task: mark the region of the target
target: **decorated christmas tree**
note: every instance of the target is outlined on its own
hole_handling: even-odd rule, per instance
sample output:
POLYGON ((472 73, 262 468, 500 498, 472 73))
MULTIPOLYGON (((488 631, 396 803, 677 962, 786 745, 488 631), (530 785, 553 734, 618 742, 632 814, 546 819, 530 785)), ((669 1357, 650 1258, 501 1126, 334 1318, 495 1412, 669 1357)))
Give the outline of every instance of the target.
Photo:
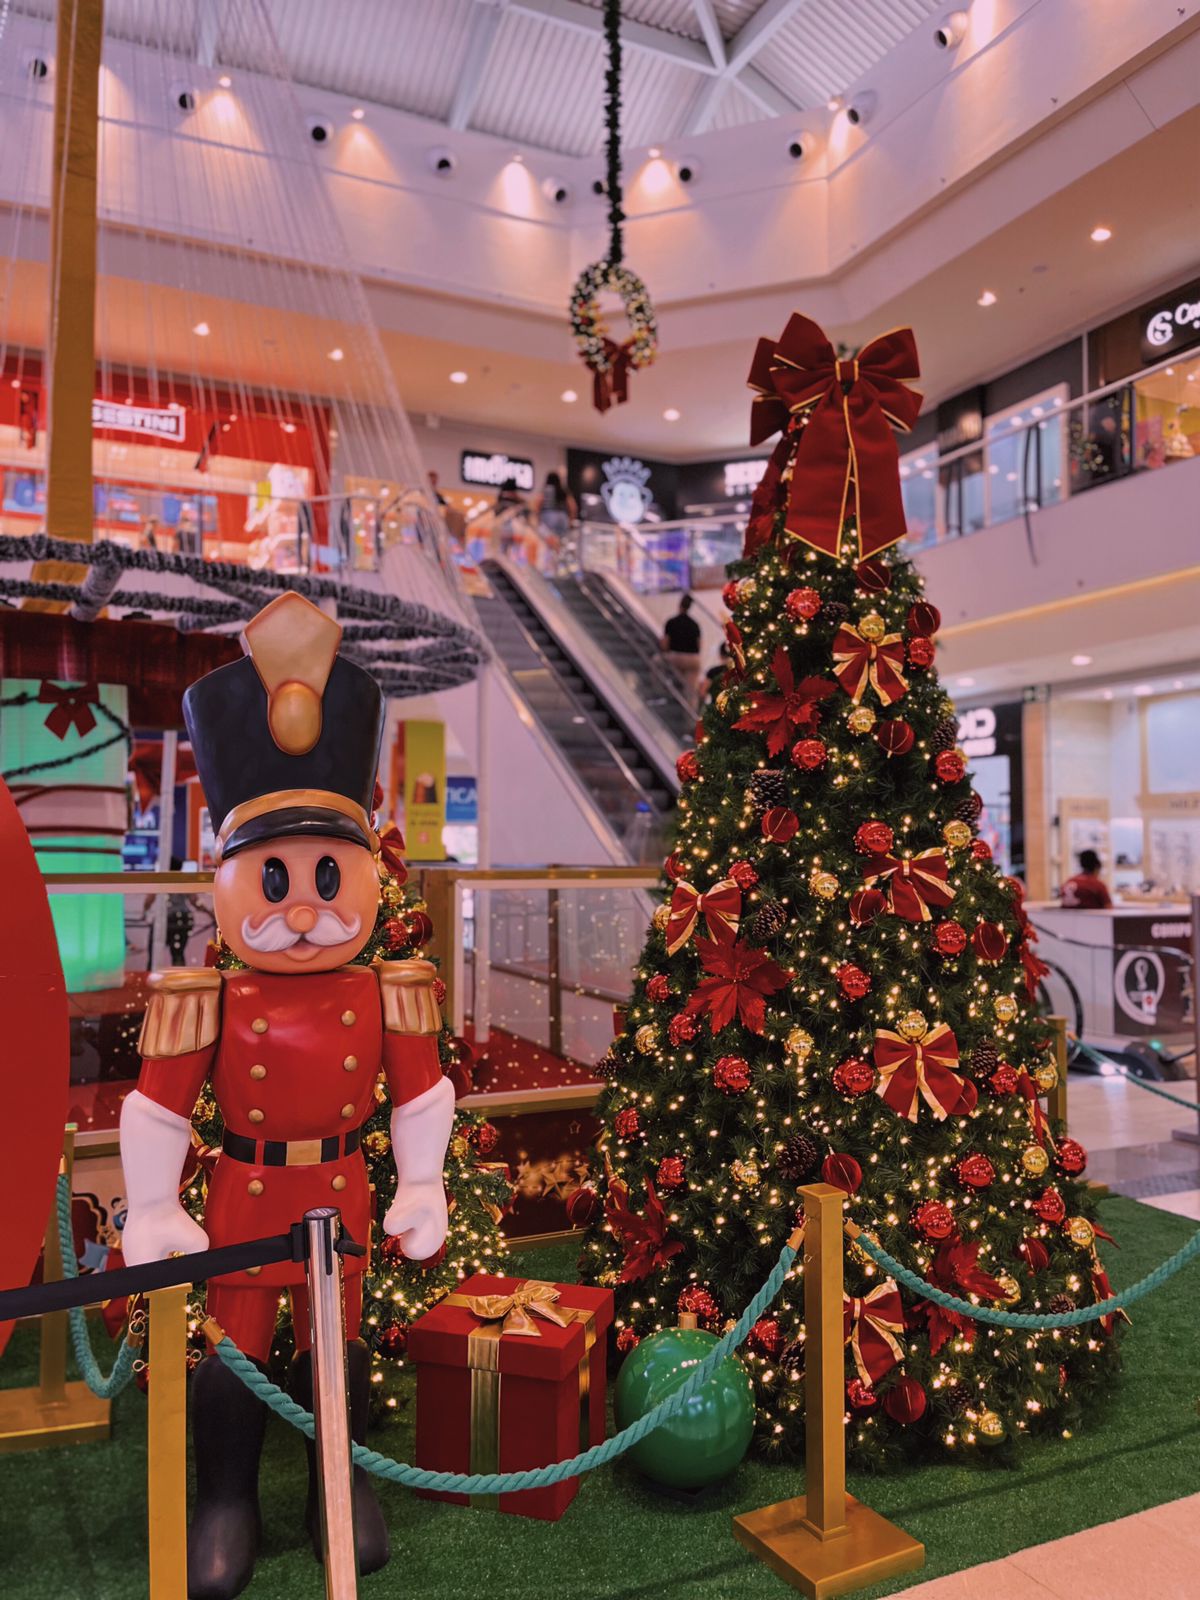
MULTIPOLYGON (((761 340, 751 375, 754 442, 782 433, 752 508, 744 555, 725 586, 731 666, 679 768, 682 782, 674 842, 623 1030, 603 1064, 601 1211, 584 1244, 584 1275, 617 1288, 619 1350, 690 1311, 712 1329, 737 1316, 767 1275, 797 1217, 797 1186, 822 1180, 846 1191, 848 1215, 924 1279, 974 1303, 1048 1313, 1096 1301, 1108 1292, 1081 1145, 1047 1123, 1040 1098, 1056 1081, 1052 1041, 1032 999, 1040 969, 1019 883, 1001 873, 975 827, 982 808, 957 742, 957 719, 935 671, 939 615, 897 544, 905 532, 893 428, 911 428, 921 399, 904 381, 919 375, 911 332, 894 332, 840 361, 816 324, 794 315, 780 342, 761 340)), ((986 1326, 899 1291, 860 1250, 847 1250, 847 1441, 853 1460, 879 1466, 908 1453, 1007 1453, 1021 1434, 1069 1431, 1110 1382, 1117 1360, 1112 1320, 1038 1335, 986 1326)), ((747 1343, 764 1450, 795 1454, 804 1430, 803 1287, 799 1268, 747 1343)))

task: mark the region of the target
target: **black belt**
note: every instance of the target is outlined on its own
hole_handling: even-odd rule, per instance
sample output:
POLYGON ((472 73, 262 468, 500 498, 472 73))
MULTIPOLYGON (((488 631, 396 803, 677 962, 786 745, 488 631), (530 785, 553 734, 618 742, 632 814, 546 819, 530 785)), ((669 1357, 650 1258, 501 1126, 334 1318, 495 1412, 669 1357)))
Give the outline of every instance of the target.
POLYGON ((272 1167, 311 1166, 337 1160, 356 1151, 361 1145, 362 1127, 343 1135, 336 1135, 320 1139, 283 1141, 279 1140, 258 1141, 250 1137, 225 1130, 222 1139, 222 1153, 242 1163, 272 1167))

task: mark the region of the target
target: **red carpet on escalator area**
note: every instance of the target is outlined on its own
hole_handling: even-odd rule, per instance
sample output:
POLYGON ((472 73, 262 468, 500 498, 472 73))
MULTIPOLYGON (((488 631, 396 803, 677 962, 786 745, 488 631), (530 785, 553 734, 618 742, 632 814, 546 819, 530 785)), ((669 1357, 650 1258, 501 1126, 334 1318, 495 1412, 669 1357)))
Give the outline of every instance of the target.
POLYGON ((468 1024, 464 1036, 475 1052, 474 1088, 478 1092, 509 1092, 562 1087, 595 1082, 589 1065, 552 1053, 544 1047, 495 1027, 490 1030, 486 1044, 476 1045, 473 1028, 468 1024))

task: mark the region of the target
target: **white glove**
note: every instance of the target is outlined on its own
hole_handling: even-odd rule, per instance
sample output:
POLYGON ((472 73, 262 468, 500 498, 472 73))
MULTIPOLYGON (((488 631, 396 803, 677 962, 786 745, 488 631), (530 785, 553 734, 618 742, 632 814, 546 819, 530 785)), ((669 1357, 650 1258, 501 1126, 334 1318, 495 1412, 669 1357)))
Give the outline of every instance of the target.
POLYGON ((454 1117, 454 1089, 446 1077, 413 1100, 392 1109, 390 1133, 398 1181, 396 1193, 382 1223, 386 1234, 399 1237, 406 1257, 418 1261, 426 1260, 437 1252, 446 1238, 448 1215, 443 1179, 445 1156, 454 1117))
POLYGON ((162 1107, 136 1089, 123 1101, 120 1124, 120 1148, 125 1180, 127 1213, 120 1244, 126 1264, 137 1265, 166 1258, 174 1252, 190 1253, 207 1249, 209 1242, 206 1233, 183 1208, 179 1200, 179 1181, 190 1142, 190 1125, 188 1120, 162 1107))

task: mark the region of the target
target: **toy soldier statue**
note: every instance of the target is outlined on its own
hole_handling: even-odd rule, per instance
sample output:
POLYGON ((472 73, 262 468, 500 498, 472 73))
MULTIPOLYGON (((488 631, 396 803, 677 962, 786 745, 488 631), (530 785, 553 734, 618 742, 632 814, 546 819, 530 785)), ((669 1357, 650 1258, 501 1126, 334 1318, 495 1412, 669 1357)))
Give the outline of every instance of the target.
MULTIPOLYGON (((127 1196, 123 1251, 131 1264, 284 1232, 311 1207, 336 1204, 353 1239, 365 1243, 370 1225, 368 1181, 360 1147, 361 1127, 374 1110, 377 1076, 384 1073, 393 1106, 390 1131, 399 1184, 382 1226, 414 1260, 434 1255, 448 1226, 442 1171, 453 1114, 453 1085, 440 1073, 433 966, 422 959, 352 965, 374 929, 380 890, 371 808, 382 723, 382 695, 369 673, 337 655, 341 629, 313 605, 290 592, 273 601, 244 630, 246 658, 205 676, 184 694, 185 720, 216 835, 215 911, 223 937, 248 970, 170 969, 155 981, 141 1039, 142 1071, 121 1112, 121 1149, 127 1196), (209 1186, 203 1229, 181 1208, 179 1190, 196 1097, 209 1078, 226 1128, 209 1186)), ((252 1575, 260 1529, 256 1487, 266 1408, 212 1352, 193 1375, 192 1407, 197 1496, 189 1537, 188 1592, 196 1600, 225 1600, 240 1593, 252 1575)), ((219 1277, 208 1285, 208 1311, 239 1347, 262 1365, 269 1358, 280 1290, 290 1290, 297 1349, 291 1392, 311 1408, 312 1378, 303 1266, 284 1263, 219 1277)), ((353 1437, 362 1443, 368 1412, 370 1353, 356 1337, 361 1321, 363 1260, 344 1259, 353 1437)), ((388 1560, 388 1534, 366 1475, 356 1470, 354 1502, 359 1569, 372 1572, 388 1560)), ((320 1556, 311 1443, 308 1521, 320 1556)))

